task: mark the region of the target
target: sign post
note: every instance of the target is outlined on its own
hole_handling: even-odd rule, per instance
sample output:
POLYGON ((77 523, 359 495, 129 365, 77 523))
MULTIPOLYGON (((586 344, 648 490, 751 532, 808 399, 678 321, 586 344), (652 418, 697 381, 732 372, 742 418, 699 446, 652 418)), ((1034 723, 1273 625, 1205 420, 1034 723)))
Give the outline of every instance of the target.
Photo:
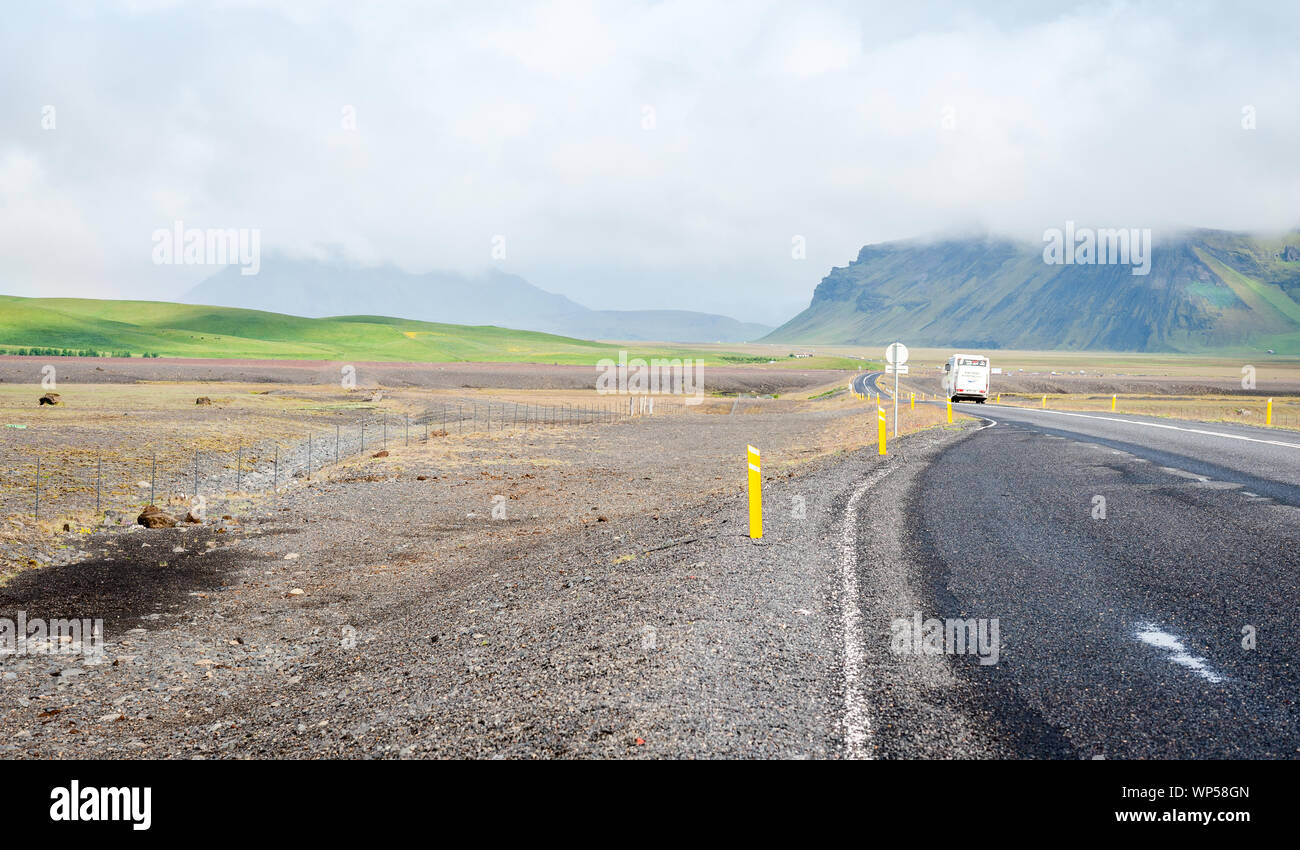
POLYGON ((895 379, 894 396, 894 436, 898 437, 898 409, 899 387, 899 374, 906 371, 906 365, 909 354, 907 347, 899 341, 888 345, 885 352, 887 371, 892 371, 895 379))

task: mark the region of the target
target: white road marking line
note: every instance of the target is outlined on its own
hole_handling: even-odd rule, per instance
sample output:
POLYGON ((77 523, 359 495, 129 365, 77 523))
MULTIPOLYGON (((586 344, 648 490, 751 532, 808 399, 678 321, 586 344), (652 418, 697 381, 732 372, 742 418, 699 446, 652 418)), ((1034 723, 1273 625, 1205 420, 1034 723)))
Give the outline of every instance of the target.
POLYGON ((843 660, 844 669, 845 739, 849 757, 853 759, 872 759, 873 755, 869 748, 872 736, 868 707, 861 686, 863 659, 863 647, 857 571, 857 502, 876 483, 889 475, 894 470, 892 465, 869 476, 852 494, 846 506, 842 531, 840 559, 842 587, 842 626, 844 637, 843 660))
POLYGON ((1249 437, 1221 432, 1127 419, 1061 411, 1004 406, 1013 409, 1036 413, 1050 414, 1062 416, 1069 416, 1157 428, 1245 441, 1291 448, 1300 449, 1300 444, 1281 441, 1249 437))
POLYGON ((1177 637, 1162 630, 1150 623, 1140 624, 1137 634, 1138 639, 1147 644, 1169 652, 1169 660, 1188 668, 1212 683, 1224 682, 1225 677, 1209 668, 1205 659, 1190 654, 1182 642, 1177 637))
POLYGON ((1188 471, 1173 467, 1161 466, 1160 470, 1169 474, 1188 479, 1196 480, 1201 482, 1205 482, 1209 480, 1206 476, 1202 476, 1188 471))

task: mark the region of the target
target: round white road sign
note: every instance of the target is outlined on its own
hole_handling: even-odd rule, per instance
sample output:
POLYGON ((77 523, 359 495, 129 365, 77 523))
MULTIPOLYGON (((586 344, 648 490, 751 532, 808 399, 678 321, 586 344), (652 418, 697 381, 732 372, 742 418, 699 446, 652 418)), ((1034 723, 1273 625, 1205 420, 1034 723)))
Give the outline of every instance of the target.
POLYGON ((891 365, 901 365, 907 362, 909 354, 907 347, 900 342, 896 342, 889 345, 885 351, 886 362, 891 365))

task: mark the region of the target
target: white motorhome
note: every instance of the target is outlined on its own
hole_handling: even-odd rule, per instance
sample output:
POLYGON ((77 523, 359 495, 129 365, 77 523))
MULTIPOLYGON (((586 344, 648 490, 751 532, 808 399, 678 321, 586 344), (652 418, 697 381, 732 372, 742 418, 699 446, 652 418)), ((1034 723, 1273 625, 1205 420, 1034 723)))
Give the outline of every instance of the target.
POLYGON ((953 402, 971 400, 982 404, 988 399, 990 384, 990 368, 989 359, 981 355, 959 353, 952 356, 946 364, 942 384, 944 391, 953 402))

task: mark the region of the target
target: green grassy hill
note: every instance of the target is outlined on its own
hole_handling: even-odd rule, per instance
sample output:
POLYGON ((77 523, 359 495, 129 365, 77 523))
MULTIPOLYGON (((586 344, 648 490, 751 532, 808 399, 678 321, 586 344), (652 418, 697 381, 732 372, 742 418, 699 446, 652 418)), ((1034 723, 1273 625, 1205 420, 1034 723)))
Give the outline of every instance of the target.
MULTIPOLYGON (((535 362, 589 365, 604 357, 615 357, 621 347, 632 357, 694 357, 713 364, 750 362, 754 357, 739 352, 639 343, 623 345, 489 326, 462 326, 374 316, 351 316, 315 319, 261 311, 160 302, 0 296, 0 353, 35 347, 75 350, 130 351, 135 357, 148 353, 166 357, 441 362, 468 361, 495 362, 535 362)), ((806 368, 854 368, 854 362, 840 358, 819 358, 817 364, 804 360, 778 365, 806 368)))
POLYGON ((1124 265, 1046 265, 1039 246, 994 239, 895 242, 865 246, 852 264, 832 270, 817 287, 810 307, 761 341, 826 344, 881 344, 900 338, 914 345, 980 348, 1244 353, 1273 349, 1282 354, 1300 354, 1300 232, 1272 238, 1204 229, 1160 238, 1153 243, 1150 275, 1132 275, 1124 265))

